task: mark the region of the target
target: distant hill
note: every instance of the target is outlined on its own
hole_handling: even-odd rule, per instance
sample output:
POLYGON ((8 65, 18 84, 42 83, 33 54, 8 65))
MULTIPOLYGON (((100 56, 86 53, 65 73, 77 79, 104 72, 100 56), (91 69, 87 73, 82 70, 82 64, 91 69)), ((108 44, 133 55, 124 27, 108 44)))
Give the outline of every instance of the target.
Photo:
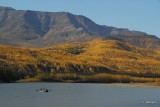
POLYGON ((53 81, 68 80, 83 81, 88 82, 86 81, 103 82, 134 82, 136 81, 145 82, 145 80, 150 81, 154 79, 147 79, 148 78, 155 78, 160 77, 160 55, 152 51, 144 49, 137 48, 128 44, 112 40, 97 39, 95 40, 83 43, 57 45, 49 48, 39 49, 32 49, 16 47, 0 46, 0 81, 4 81, 7 82, 30 78, 38 78, 42 80, 53 81), (145 77, 146 79, 140 79, 145 77))
POLYGON ((111 27, 103 25, 99 25, 94 22, 86 17, 84 16, 78 15, 74 15, 70 13, 66 12, 42 12, 38 11, 22 10, 16 10, 12 8, 8 7, 0 7, 0 45, 18 46, 25 47, 29 47, 42 48, 55 45, 55 44, 72 43, 79 43, 92 40, 94 39, 101 38, 113 40, 117 40, 123 42, 128 43, 135 46, 143 48, 147 48, 151 49, 158 50, 160 45, 160 39, 155 36, 149 35, 143 32, 135 31, 131 31, 127 29, 111 27))

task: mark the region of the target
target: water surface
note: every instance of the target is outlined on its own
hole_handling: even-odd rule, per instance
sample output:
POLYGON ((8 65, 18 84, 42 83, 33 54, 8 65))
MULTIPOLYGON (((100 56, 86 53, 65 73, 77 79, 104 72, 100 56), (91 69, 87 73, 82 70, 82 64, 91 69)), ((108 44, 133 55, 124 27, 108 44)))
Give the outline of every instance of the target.
POLYGON ((10 84, 0 84, 0 106, 3 107, 160 107, 160 88, 158 87, 134 87, 118 86, 114 85, 98 84, 94 84, 72 83, 12 83, 10 84), (36 92, 36 89, 42 88, 44 87, 53 90, 48 93, 42 93, 36 92))

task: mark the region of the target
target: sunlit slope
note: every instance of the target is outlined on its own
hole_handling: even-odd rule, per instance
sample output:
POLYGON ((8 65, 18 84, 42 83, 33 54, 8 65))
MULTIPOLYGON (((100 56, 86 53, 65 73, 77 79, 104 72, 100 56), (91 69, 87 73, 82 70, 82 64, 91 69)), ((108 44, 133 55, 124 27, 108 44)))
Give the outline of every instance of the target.
POLYGON ((152 51, 138 48, 133 47, 133 46, 115 41, 94 41, 96 42, 91 42, 90 45, 89 49, 87 50, 85 54, 86 58, 84 58, 85 61, 88 57, 89 59, 87 60, 91 63, 95 61, 95 62, 99 62, 98 63, 108 67, 109 69, 123 73, 135 74, 139 75, 142 74, 155 73, 155 74, 159 72, 159 65, 160 55, 152 51))
POLYGON ((44 49, 29 49, 16 47, 12 47, 0 46, 0 80, 7 81, 12 81, 25 78, 34 77, 40 74, 44 73, 52 75, 55 75, 59 73, 75 73, 79 75, 90 75, 98 73, 117 74, 134 76, 139 77, 160 77, 160 55, 152 51, 138 48, 127 44, 111 40, 106 40, 98 39, 100 40, 95 40, 88 42, 80 44, 72 44, 58 45, 50 48, 44 49))

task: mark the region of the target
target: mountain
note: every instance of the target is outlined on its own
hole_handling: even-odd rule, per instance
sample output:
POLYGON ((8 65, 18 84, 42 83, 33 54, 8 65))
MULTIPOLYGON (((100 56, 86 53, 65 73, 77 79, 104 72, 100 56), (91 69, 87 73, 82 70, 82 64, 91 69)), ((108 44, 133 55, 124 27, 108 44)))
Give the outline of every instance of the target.
MULTIPOLYGON (((9 81, 14 81, 26 78, 26 79, 31 78, 37 78, 43 81, 53 81, 66 80, 83 81, 90 82, 88 81, 97 82, 139 82, 154 81, 156 77, 160 77, 160 54, 149 50, 135 47, 125 43, 112 40, 96 39, 98 40, 94 40, 87 42, 83 43, 69 44, 65 44, 54 46, 49 48, 41 49, 33 49, 17 47, 0 46, 0 81, 11 82, 9 81)), ((158 81, 158 79, 155 80, 158 81)))
POLYGON ((160 40, 157 36, 149 35, 143 32, 135 31, 131 31, 127 29, 111 27, 103 25, 99 25, 94 22, 86 17, 84 16, 78 15, 74 15, 70 13, 66 12, 42 12, 38 11, 22 10, 16 10, 12 8, 8 7, 0 7, 0 45, 19 46, 23 47, 27 47, 42 48, 52 46, 56 44, 69 43, 79 43, 99 38, 102 38, 112 40, 119 40, 117 41, 128 43, 135 46, 143 48, 147 48, 155 50, 159 50, 160 40))

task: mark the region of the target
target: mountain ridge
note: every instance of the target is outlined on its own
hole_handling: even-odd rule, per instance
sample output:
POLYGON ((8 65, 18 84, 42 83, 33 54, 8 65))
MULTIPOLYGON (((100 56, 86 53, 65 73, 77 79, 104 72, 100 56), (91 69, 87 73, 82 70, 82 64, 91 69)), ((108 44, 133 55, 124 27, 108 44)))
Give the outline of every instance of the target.
POLYGON ((39 11, 23 10, 16 10, 12 8, 8 7, 0 7, 0 44, 3 45, 19 46, 26 47, 44 48, 53 45, 67 43, 73 43, 89 41, 94 39, 101 38, 116 40, 127 43, 142 48, 148 48, 154 50, 159 50, 160 40, 157 36, 149 35, 143 32, 137 31, 131 31, 127 29, 121 28, 112 27, 104 25, 99 25, 94 22, 88 18, 84 16, 80 15, 75 15, 71 13, 67 12, 43 12, 39 11))

